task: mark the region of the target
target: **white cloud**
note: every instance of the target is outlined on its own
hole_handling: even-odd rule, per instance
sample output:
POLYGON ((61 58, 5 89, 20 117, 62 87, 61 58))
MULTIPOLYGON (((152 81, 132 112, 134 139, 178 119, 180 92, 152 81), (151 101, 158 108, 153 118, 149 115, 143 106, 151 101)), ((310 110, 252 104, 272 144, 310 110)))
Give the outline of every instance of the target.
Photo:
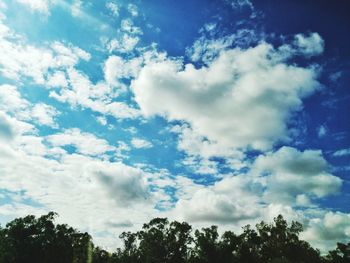
POLYGON ((298 207, 309 208, 315 208, 313 201, 338 192, 342 183, 340 178, 327 173, 327 164, 319 151, 308 150, 301 152, 293 148, 284 147, 275 152, 260 156, 251 165, 249 171, 245 174, 232 175, 228 174, 211 186, 205 186, 197 184, 190 180, 185 184, 178 184, 178 200, 174 213, 191 222, 205 222, 236 225, 238 221, 265 219, 271 220, 280 213, 285 214, 289 218, 296 219, 301 216, 297 216, 298 207))
POLYGON ((134 58, 130 60, 125 61, 122 57, 118 56, 111 56, 105 61, 104 68, 104 73, 107 84, 108 83, 111 85, 117 85, 119 84, 121 79, 129 79, 136 76, 139 71, 141 66, 142 60, 141 58, 134 58))
MULTIPOLYGON (((13 218, 20 215, 44 213, 48 211, 57 211, 60 215, 59 221, 69 224, 80 229, 87 229, 94 237, 110 228, 109 224, 113 215, 118 214, 118 221, 123 222, 137 217, 139 223, 133 220, 134 228, 139 228, 140 224, 150 219, 149 215, 156 215, 157 211, 153 209, 154 198, 153 193, 149 191, 149 187, 146 174, 141 170, 117 162, 113 163, 89 156, 78 154, 69 154, 65 151, 58 151, 56 146, 51 147, 44 143, 43 137, 27 136, 18 136, 10 145, 1 143, 0 152, 0 184, 10 192, 24 192, 12 205, 2 206, 0 208, 8 216, 13 218), (41 207, 29 206, 24 207, 25 201, 32 200, 41 207)), ((75 137, 75 144, 92 142, 98 149, 95 153, 104 151, 98 141, 90 136, 84 136, 80 139, 75 137)), ((119 240, 114 238, 114 240, 101 242, 111 247, 116 246, 119 240)), ((93 153, 91 149, 79 145, 81 152, 93 153)), ((66 144, 56 136, 55 141, 60 145, 66 144)), ((69 136, 64 138, 72 141, 69 136)))
POLYGON ((127 8, 130 14, 135 17, 136 16, 138 16, 138 9, 136 5, 132 4, 128 4, 127 8))
POLYGON ((256 220, 262 216, 262 212, 264 207, 261 203, 261 196, 263 188, 259 181, 243 175, 237 176, 229 176, 217 182, 212 186, 203 186, 187 180, 185 184, 179 184, 178 196, 179 200, 176 204, 175 210, 173 212, 181 218, 181 220, 186 220, 190 222, 205 222, 209 224, 226 224, 240 226, 247 220, 256 220))
POLYGON ((190 201, 184 200, 180 200, 177 204, 177 209, 181 212, 185 219, 194 222, 202 221, 206 222, 210 222, 231 223, 240 220, 251 218, 256 218, 259 214, 258 210, 257 210, 252 207, 248 210, 246 205, 242 205, 226 195, 221 195, 213 192, 207 189, 201 189, 194 194, 190 201))
POLYGON ((298 47, 298 51, 305 55, 310 56, 314 56, 323 53, 324 49, 324 41, 318 33, 311 33, 307 36, 303 34, 297 34, 295 37, 294 44, 298 47))
POLYGON ((7 115, 0 111, 0 139, 10 140, 13 139, 15 131, 14 130, 11 124, 11 121, 7 115))
POLYGON ((40 103, 34 104, 23 98, 18 90, 15 86, 5 84, 0 86, 0 103, 1 101, 0 109, 11 114, 15 115, 17 119, 26 121, 31 120, 35 122, 40 125, 44 125, 53 127, 57 127, 55 120, 55 118, 59 113, 55 108, 51 106, 44 103, 40 103))
POLYGON ((138 148, 149 148, 153 147, 152 143, 146 140, 139 138, 133 138, 131 141, 131 145, 132 143, 133 147, 138 148))
POLYGON ((161 115, 170 120, 185 120, 202 136, 206 137, 210 140, 232 147, 251 147, 255 149, 270 149, 276 141, 285 141, 289 139, 287 123, 292 113, 302 108, 302 99, 315 91, 318 87, 317 72, 311 68, 304 68, 293 65, 288 65, 283 56, 270 45, 263 43, 255 47, 244 50, 238 48, 221 52, 219 56, 207 67, 195 68, 191 63, 183 66, 181 61, 168 59, 157 63, 151 63, 143 67, 138 77, 132 82, 132 89, 135 95, 135 99, 145 116, 161 115))
POLYGON ((57 127, 57 125, 55 122, 54 117, 58 115, 59 113, 55 108, 49 105, 43 103, 39 103, 34 105, 31 111, 31 115, 33 119, 37 121, 40 125, 44 125, 53 127, 57 127))
MULTIPOLYGON (((261 32, 259 35, 256 31, 248 29, 241 29, 233 34, 226 36, 218 38, 212 38, 208 39, 207 36, 203 35, 195 41, 193 45, 186 49, 186 53, 192 61, 196 62, 201 61, 208 65, 223 51, 233 47, 238 47, 245 48, 254 44, 260 42, 264 39, 264 35, 261 32)), ((204 29, 210 32, 216 30, 213 24, 205 24, 204 29)))
POLYGON ((27 6, 33 10, 47 15, 51 12, 49 11, 50 5, 51 5, 57 2, 56 0, 15 0, 18 2, 22 4, 27 6))
POLYGON ((16 114, 18 118, 27 119, 29 118, 28 114, 30 114, 27 109, 30 107, 30 102, 23 98, 22 97, 16 86, 4 84, 0 86, 0 103, 1 101, 0 107, 2 110, 16 114))
POLYGON ((129 19, 123 19, 121 22, 121 30, 128 33, 132 35, 142 35, 143 33, 141 29, 139 27, 135 26, 134 25, 133 21, 129 19))
POLYGON ((96 120, 99 121, 97 122, 104 126, 108 124, 106 123, 108 123, 106 118, 103 116, 98 116, 97 118, 96 116, 96 120))
POLYGON ((276 152, 259 156, 253 164, 252 173, 261 176, 265 179, 266 189, 264 196, 267 201, 300 205, 309 205, 309 198, 319 198, 338 193, 342 184, 342 179, 327 172, 327 163, 320 151, 312 150, 306 150, 302 152, 290 147, 282 147, 276 152))
POLYGON ((133 50, 140 40, 140 38, 136 36, 134 36, 134 37, 127 34, 124 34, 122 38, 122 44, 120 48, 119 49, 120 52, 125 52, 125 53, 129 52, 133 50))
MULTIPOLYGON (((50 97, 54 98, 62 102, 67 102, 74 107, 79 105, 83 107, 89 108, 96 112, 106 115, 110 115, 116 118, 135 118, 140 115, 138 110, 129 106, 123 102, 112 101, 117 97, 121 89, 115 89, 106 83, 104 82, 98 82, 97 84, 93 84, 87 76, 81 72, 71 67, 67 72, 70 86, 59 90, 50 92, 50 97)), ((115 81, 109 73, 106 76, 108 81, 115 81)))
POLYGON ((338 150, 333 153, 333 156, 338 157, 350 155, 350 148, 346 148, 348 149, 342 149, 338 150))
POLYGON ((217 167, 217 163, 209 159, 216 157, 225 158, 226 162, 230 168, 238 169, 242 168, 244 155, 241 151, 234 149, 228 145, 222 144, 208 140, 192 129, 187 125, 176 125, 170 130, 179 134, 178 145, 178 150, 183 151, 187 154, 187 158, 183 162, 186 166, 191 167, 196 173, 207 174, 214 174, 218 173, 217 167))
POLYGON ((327 212, 321 218, 317 217, 310 220, 306 229, 301 235, 303 239, 309 241, 312 245, 317 247, 321 249, 321 251, 326 252, 332 248, 334 248, 337 242, 348 242, 350 235, 350 214, 343 213, 339 212, 327 212))
POLYGON ((11 31, 7 31, 4 35, 0 35, 0 48, 7 51, 0 54, 0 72, 4 77, 16 80, 21 80, 22 77, 30 77, 35 83, 43 85, 46 84, 49 70, 60 70, 72 67, 77 64, 80 60, 84 60, 88 61, 90 59, 91 55, 85 51, 72 45, 68 45, 66 46, 59 42, 52 43, 51 46, 42 47, 38 47, 26 44, 24 41, 21 41, 21 36, 15 34, 11 31))
POLYGON ((109 151, 114 151, 115 147, 109 145, 107 141, 103 139, 98 138, 92 134, 82 132, 76 128, 66 130, 62 133, 58 133, 50 135, 46 138, 49 143, 54 146, 59 147, 70 145, 76 147, 78 153, 89 155, 101 155, 109 151))
POLYGON ((107 2, 106 5, 107 8, 111 11, 114 16, 118 17, 119 15, 119 7, 116 3, 112 2, 107 2))
POLYGON ((82 15, 82 9, 81 11, 82 1, 80 0, 73 0, 73 2, 71 6, 71 10, 72 16, 78 17, 82 15))
POLYGON ((65 88, 68 86, 68 82, 66 76, 66 74, 62 71, 57 71, 53 74, 48 76, 48 79, 46 85, 48 85, 50 87, 61 87, 65 88))

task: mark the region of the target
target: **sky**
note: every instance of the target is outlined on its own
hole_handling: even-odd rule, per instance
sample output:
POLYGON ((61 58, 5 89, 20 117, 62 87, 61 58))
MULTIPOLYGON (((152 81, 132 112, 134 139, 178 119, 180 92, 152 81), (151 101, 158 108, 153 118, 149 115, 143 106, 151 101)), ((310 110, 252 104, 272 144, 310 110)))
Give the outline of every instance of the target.
POLYGON ((222 231, 229 229, 239 233, 243 225, 272 220, 280 213, 289 221, 296 220, 304 225, 303 238, 322 251, 334 249, 336 242, 350 240, 350 125, 349 120, 350 86, 350 21, 348 1, 315 1, 186 0, 181 1, 139 0, 82 1, 78 0, 0 0, 0 221, 2 225, 17 217, 29 214, 41 215, 53 210, 59 214, 57 222, 69 224, 92 235, 95 243, 110 251, 121 245, 118 236, 122 231, 135 231, 153 217, 167 217, 171 220, 187 221, 197 228, 217 224, 222 231))

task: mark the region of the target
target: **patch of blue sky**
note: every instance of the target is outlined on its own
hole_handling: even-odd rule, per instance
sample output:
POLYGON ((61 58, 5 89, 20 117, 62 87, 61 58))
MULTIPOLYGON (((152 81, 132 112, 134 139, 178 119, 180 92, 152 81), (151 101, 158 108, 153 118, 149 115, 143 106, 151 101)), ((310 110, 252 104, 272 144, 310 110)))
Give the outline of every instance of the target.
MULTIPOLYGON (((0 206, 4 206, 13 204, 13 203, 26 206, 31 207, 34 209, 44 209, 45 207, 41 204, 31 198, 27 197, 24 190, 16 191, 9 191, 8 189, 0 188, 0 206)), ((4 213, 0 213, 0 226, 4 226, 8 222, 15 218, 12 215, 4 213)))

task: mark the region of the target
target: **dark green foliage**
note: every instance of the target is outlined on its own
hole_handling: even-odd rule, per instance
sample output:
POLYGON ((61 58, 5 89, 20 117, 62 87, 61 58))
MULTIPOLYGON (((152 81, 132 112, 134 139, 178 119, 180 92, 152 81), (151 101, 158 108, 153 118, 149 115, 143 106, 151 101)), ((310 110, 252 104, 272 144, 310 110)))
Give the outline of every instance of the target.
POLYGON ((326 258, 327 258, 328 261, 326 262, 343 263, 349 263, 350 261, 350 241, 348 244, 338 243, 337 244, 337 248, 334 250, 329 252, 329 253, 326 258))
POLYGON ((110 253, 98 247, 94 247, 90 235, 86 233, 82 233, 64 224, 54 224, 55 214, 51 212, 38 218, 31 216, 16 219, 7 224, 5 228, 0 228, 0 263, 30 263, 34 262, 43 263, 49 262, 56 263, 62 262, 83 263, 179 263, 256 263, 260 262, 277 263, 350 263, 350 243, 346 244, 338 243, 337 248, 324 257, 320 256, 319 251, 314 249, 306 242, 299 239, 299 234, 303 231, 301 223, 293 222, 289 226, 282 216, 276 217, 271 225, 264 222, 257 224, 255 229, 248 225, 244 227, 240 236, 228 230, 220 236, 216 226, 195 230, 192 236, 192 226, 185 222, 181 223, 176 221, 170 222, 164 218, 156 218, 143 225, 143 229, 135 233, 125 232, 119 235, 123 242, 123 247, 117 249, 115 253, 110 253))
POLYGON ((124 250, 119 249, 118 254, 121 261, 119 262, 133 262, 156 263, 162 263, 167 262, 171 263, 186 262, 189 256, 189 249, 188 245, 192 242, 191 231, 191 226, 186 223, 173 222, 169 224, 168 220, 163 218, 156 218, 144 225, 142 230, 136 233, 125 232, 120 236, 124 242, 124 250))
POLYGON ((79 233, 74 229, 66 225, 55 225, 53 221, 57 214, 51 212, 37 219, 33 216, 28 216, 16 219, 6 225, 6 228, 1 229, 0 240, 0 263, 14 262, 18 263, 41 262, 48 262, 52 263, 65 262, 84 263, 89 261, 91 246, 91 237, 86 233, 79 233))

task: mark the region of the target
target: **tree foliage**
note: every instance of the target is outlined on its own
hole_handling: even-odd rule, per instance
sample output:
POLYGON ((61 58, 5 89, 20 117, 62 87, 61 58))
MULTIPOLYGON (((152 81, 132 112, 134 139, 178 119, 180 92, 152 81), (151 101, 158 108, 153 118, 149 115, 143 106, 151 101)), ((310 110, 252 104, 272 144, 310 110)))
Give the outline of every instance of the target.
POLYGON ((265 262, 278 263, 319 263, 341 263, 350 262, 350 244, 338 243, 336 249, 330 252, 325 256, 321 256, 318 250, 314 249, 305 241, 299 239, 299 235, 303 229, 301 223, 293 222, 289 225, 281 215, 275 218, 273 223, 268 224, 264 222, 258 223, 254 229, 250 225, 244 226, 242 234, 236 234, 231 231, 227 231, 220 235, 216 225, 192 232, 192 227, 186 222, 169 221, 165 218, 156 218, 143 225, 142 229, 134 233, 130 232, 123 232, 120 236, 123 242, 123 246, 112 253, 94 246, 91 237, 88 233, 82 233, 65 224, 55 224, 54 220, 57 215, 52 212, 38 218, 31 215, 11 221, 4 228, 0 228, 0 263, 26 263, 37 262, 64 263, 68 262, 79 263, 187 263, 232 263, 236 262, 245 263, 265 262))

